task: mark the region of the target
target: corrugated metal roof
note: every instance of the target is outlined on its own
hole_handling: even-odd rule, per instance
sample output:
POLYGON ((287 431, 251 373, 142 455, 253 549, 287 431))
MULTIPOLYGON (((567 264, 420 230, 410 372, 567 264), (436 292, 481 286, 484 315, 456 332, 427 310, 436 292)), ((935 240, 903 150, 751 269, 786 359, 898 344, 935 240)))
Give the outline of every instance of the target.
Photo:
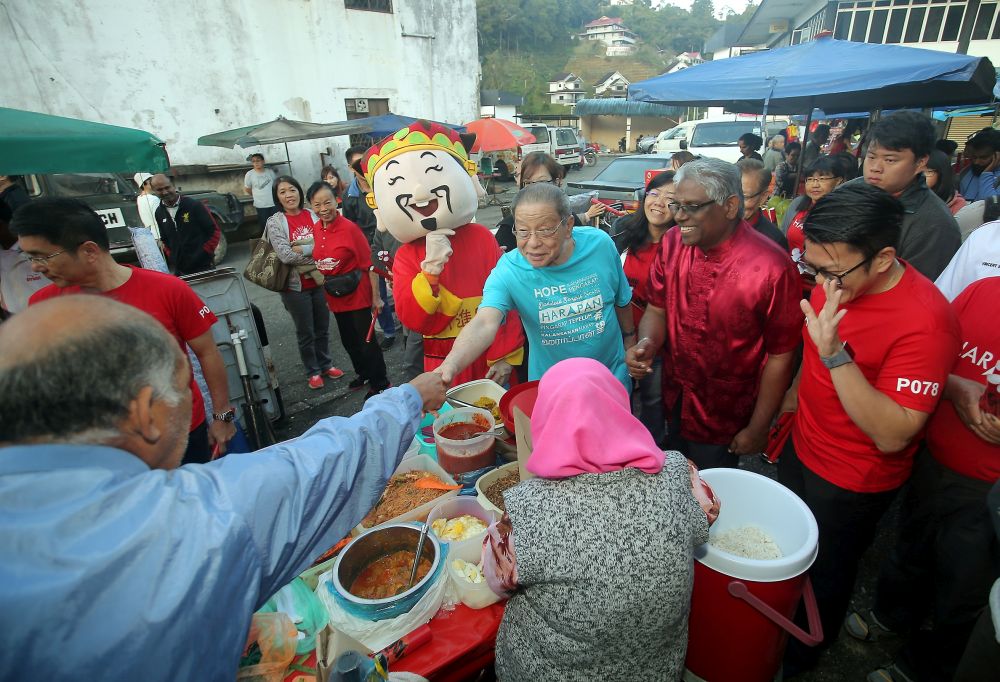
POLYGON ((675 118, 685 112, 684 108, 617 98, 598 98, 582 99, 576 102, 573 113, 580 116, 587 115, 653 116, 659 116, 675 118))

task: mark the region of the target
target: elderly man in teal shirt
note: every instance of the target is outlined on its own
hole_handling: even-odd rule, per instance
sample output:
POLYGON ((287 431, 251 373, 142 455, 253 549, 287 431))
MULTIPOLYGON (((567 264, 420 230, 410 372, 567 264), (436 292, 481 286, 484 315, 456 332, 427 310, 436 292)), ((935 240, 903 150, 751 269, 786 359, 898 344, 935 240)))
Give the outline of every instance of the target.
POLYGON ((190 408, 187 361, 170 335, 152 318, 131 307, 96 296, 68 296, 36 305, 0 326, 0 576, 0 628, 5 634, 0 652, 0 680, 43 679, 116 680, 233 680, 253 612, 329 547, 348 534, 376 502, 416 430, 423 410, 441 406, 445 388, 438 374, 426 374, 369 400, 357 416, 325 418, 300 437, 253 453, 177 468, 185 449, 190 408))

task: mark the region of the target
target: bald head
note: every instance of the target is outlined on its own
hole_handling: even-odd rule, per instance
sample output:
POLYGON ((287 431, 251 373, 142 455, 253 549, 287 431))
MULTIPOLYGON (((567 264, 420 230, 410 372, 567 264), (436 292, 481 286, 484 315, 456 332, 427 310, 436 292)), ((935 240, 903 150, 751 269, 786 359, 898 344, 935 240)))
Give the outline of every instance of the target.
POLYGON ((179 200, 179 195, 176 190, 171 179, 163 173, 152 176, 150 180, 150 187, 153 193, 164 203, 169 206, 173 206, 179 200))
POLYGON ((112 440, 129 409, 129 403, 147 386, 158 399, 175 404, 184 396, 178 393, 177 376, 187 362, 175 339, 155 319, 137 309, 100 296, 76 295, 58 297, 31 307, 0 325, 0 408, 0 443, 58 442, 95 443, 112 440))

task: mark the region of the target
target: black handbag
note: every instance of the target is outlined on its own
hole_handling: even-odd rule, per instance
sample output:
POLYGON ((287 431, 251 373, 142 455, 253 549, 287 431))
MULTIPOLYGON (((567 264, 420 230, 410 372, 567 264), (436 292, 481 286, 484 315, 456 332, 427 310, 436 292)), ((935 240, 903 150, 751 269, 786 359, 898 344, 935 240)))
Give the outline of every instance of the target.
POLYGON ((357 269, 344 274, 331 276, 327 274, 324 278, 324 288, 327 293, 334 297, 344 297, 349 295, 356 290, 362 278, 363 270, 357 269))

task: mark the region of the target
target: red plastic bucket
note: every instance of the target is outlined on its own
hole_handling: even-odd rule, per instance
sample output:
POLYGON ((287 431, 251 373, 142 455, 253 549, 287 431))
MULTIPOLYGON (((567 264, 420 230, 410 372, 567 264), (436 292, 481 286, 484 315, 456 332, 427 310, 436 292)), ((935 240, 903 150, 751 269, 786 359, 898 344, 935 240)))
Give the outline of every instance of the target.
POLYGON ((712 469, 701 472, 702 477, 712 486, 721 502, 721 514, 711 530, 712 536, 733 528, 755 526, 769 534, 781 548, 783 557, 773 560, 744 559, 707 544, 696 549, 685 680, 712 682, 766 682, 774 679, 780 667, 788 634, 813 647, 822 640, 822 632, 811 584, 806 573, 817 555, 818 531, 814 517, 803 501, 782 485, 764 476, 737 469, 712 469), (803 597, 809 619, 809 634, 790 621, 803 597))

